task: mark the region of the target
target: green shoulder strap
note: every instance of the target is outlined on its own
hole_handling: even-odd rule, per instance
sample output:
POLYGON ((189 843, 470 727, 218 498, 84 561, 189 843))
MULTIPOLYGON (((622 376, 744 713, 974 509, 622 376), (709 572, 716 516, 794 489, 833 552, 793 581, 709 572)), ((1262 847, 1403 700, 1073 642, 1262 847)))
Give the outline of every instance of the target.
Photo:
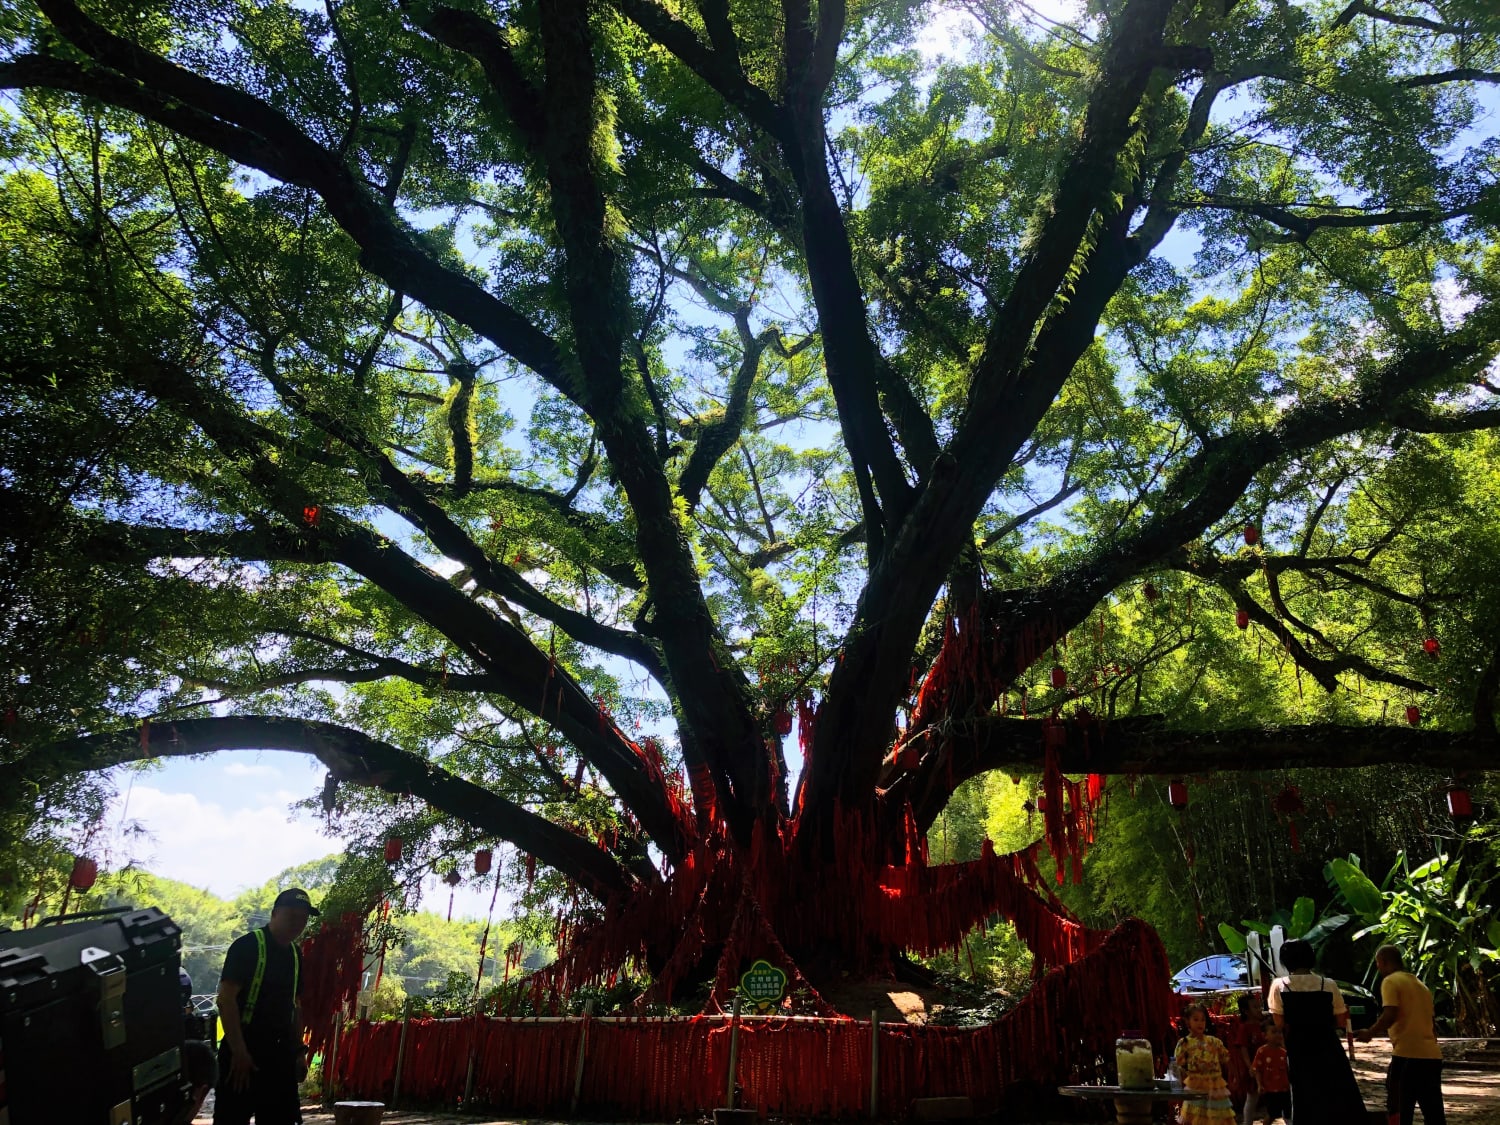
POLYGON ((266 939, 264 930, 259 928, 253 931, 257 948, 257 960, 244 1007, 241 1014, 241 1024, 251 1023, 263 984, 267 961, 266 939))

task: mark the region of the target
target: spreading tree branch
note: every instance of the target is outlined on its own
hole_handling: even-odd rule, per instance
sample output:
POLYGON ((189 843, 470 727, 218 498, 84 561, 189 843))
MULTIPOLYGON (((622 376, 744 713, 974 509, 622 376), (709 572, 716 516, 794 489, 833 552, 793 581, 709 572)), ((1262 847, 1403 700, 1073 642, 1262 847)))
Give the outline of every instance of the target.
POLYGON ((1397 85, 1409 88, 1422 88, 1454 82, 1479 82, 1491 84, 1500 84, 1500 72, 1484 71, 1473 68, 1454 68, 1444 71, 1406 77, 1398 80, 1397 85))
POLYGON ((673 55, 748 119, 774 138, 783 139, 787 133, 784 112, 765 91, 751 82, 744 72, 736 54, 716 50, 704 44, 690 26, 674 17, 667 8, 653 0, 615 0, 614 6, 650 38, 673 55))
POLYGON ((480 333, 571 399, 576 393, 555 343, 525 317, 460 271, 444 265, 425 249, 397 214, 335 155, 312 140, 283 114, 259 98, 187 70, 103 28, 69 0, 42 0, 39 6, 62 35, 98 65, 84 66, 42 54, 24 54, 0 65, 0 88, 49 87, 94 97, 139 114, 282 182, 314 190, 337 223, 360 247, 362 264, 390 285, 480 333))
POLYGON ((1329 648, 1333 647, 1318 632, 1299 622, 1288 613, 1275 590, 1275 576, 1268 576, 1277 612, 1269 611, 1248 594, 1241 583, 1215 569, 1212 561, 1192 556, 1182 568, 1200 577, 1211 578, 1229 593, 1237 609, 1246 613, 1249 619, 1269 631, 1283 647, 1297 666, 1307 671, 1325 691, 1334 692, 1339 685, 1338 674, 1353 670, 1368 679, 1419 692, 1429 692, 1434 689, 1429 685, 1401 674, 1377 667, 1360 656, 1344 653, 1328 658, 1315 656, 1289 628, 1288 621, 1296 622, 1303 631, 1329 648))
POLYGON ((473 400, 476 381, 476 369, 465 361, 455 361, 449 365, 449 378, 457 385, 447 411, 447 422, 453 459, 453 489, 456 497, 468 495, 473 483, 474 453, 471 433, 473 400))
POLYGON ((1403 429, 1419 433, 1457 433, 1500 428, 1500 409, 1483 409, 1454 411, 1403 404, 1389 414, 1391 423, 1403 429))
POLYGON ((679 479, 678 488, 690 511, 697 506, 712 469, 739 438, 749 412, 750 392, 759 373, 762 357, 767 347, 779 339, 779 332, 773 326, 757 335, 751 331, 748 307, 735 310, 735 322, 743 347, 741 361, 730 381, 723 416, 700 431, 689 459, 679 479))
MULTIPOLYGON (((374 473, 372 496, 396 512, 412 521, 442 553, 462 564, 481 587, 559 626, 577 641, 636 662, 664 685, 667 677, 661 658, 649 641, 640 635, 609 627, 586 614, 548 599, 512 568, 489 557, 461 525, 402 471, 376 444, 355 427, 314 406, 300 389, 277 373, 268 354, 261 371, 294 409, 351 449, 374 473)), ((450 427, 463 429, 462 446, 468 449, 467 405, 459 406, 466 388, 471 396, 475 377, 472 367, 449 365, 460 386, 449 411, 450 427), (462 410, 460 422, 452 416, 462 410)), ((458 498, 469 490, 456 479, 452 490, 458 498)))
POLYGON ((1429 31, 1443 35, 1462 35, 1467 30, 1462 26, 1400 13, 1389 12, 1378 8, 1364 0, 1355 0, 1337 16, 1332 25, 1335 30, 1351 23, 1358 16, 1363 15, 1377 21, 1399 26, 1429 31))
MULTIPOLYGON (((618 585, 630 589, 641 589, 643 583, 636 569, 638 555, 627 531, 604 516, 574 507, 572 497, 554 490, 525 485, 507 478, 477 479, 470 491, 502 493, 515 502, 538 514, 559 519, 575 532, 587 550, 586 563, 618 585)), ((435 500, 454 498, 453 487, 447 483, 418 479, 411 483, 424 495, 435 500)))
MULTIPOLYGON (((1500 742, 1492 730, 1461 732, 1419 729, 1404 725, 1356 726, 1332 724, 1211 730, 1174 729, 1158 718, 1143 717, 1096 723, 1065 722, 1066 743, 1053 746, 1064 772, 1116 774, 1194 774, 1224 771, 1273 771, 1285 769, 1336 769, 1362 766, 1399 765, 1449 771, 1490 770, 1500 766, 1500 742)), ((1047 758, 1042 720, 990 717, 955 726, 951 734, 955 784, 994 769, 1040 769, 1047 758)), ((924 809, 933 817, 942 808, 924 809)))
POLYGON ((693 738, 681 742, 691 770, 707 766, 715 778, 720 804, 736 834, 747 843, 758 811, 771 807, 772 765, 756 716, 752 691, 742 672, 727 658, 705 599, 695 559, 681 528, 663 465, 648 427, 631 401, 624 379, 624 310, 631 308, 627 279, 609 219, 604 186, 597 169, 600 102, 592 25, 585 0, 552 0, 538 10, 544 69, 543 106, 547 123, 543 157, 558 236, 564 250, 563 283, 585 388, 600 439, 635 514, 638 546, 656 610, 655 631, 661 643, 683 725, 693 728, 693 738))
POLYGON ((41 787, 73 773, 107 769, 128 763, 230 750, 279 750, 311 755, 321 760, 340 781, 420 798, 439 811, 511 843, 577 881, 601 900, 628 891, 635 881, 608 853, 560 826, 421 757, 347 727, 326 722, 275 717, 235 716, 181 720, 151 729, 149 737, 137 729, 113 733, 84 735, 40 747, 18 760, 0 767, 0 788, 11 793, 41 787))
POLYGON ((1288 410, 1273 425, 1236 430, 1208 441, 1171 478, 1154 505, 1155 514, 1097 550, 1089 560, 1062 577, 1021 596, 1032 608, 1019 614, 1025 620, 1055 619, 1064 631, 1080 622, 1103 594, 1198 536, 1228 512, 1263 468, 1345 434, 1375 428, 1412 409, 1409 396, 1422 389, 1473 376, 1489 362, 1500 346, 1494 310, 1486 306, 1474 312, 1462 331, 1412 344, 1362 375, 1358 392, 1309 401, 1288 410))
POLYGON ((828 173, 822 99, 831 76, 845 14, 842 3, 819 3, 815 24, 808 3, 790 0, 782 7, 785 39, 783 105, 747 80, 736 58, 705 46, 692 30, 651 0, 616 0, 622 12, 778 143, 801 197, 801 233, 822 338, 826 370, 836 402, 843 439, 853 463, 872 560, 879 556, 887 522, 896 520, 909 504, 911 489, 885 425, 876 385, 868 376, 881 360, 871 335, 845 222, 828 173))
POLYGON ((196 423, 220 449, 236 461, 244 475, 273 510, 310 540, 320 542, 329 557, 387 591, 412 613, 442 633, 472 661, 495 677, 497 692, 556 727, 603 776, 666 855, 680 856, 683 842, 665 793, 644 757, 604 715, 583 689, 520 629, 489 611, 386 539, 333 510, 265 455, 256 426, 248 425, 237 405, 200 385, 177 365, 147 357, 125 355, 119 360, 120 378, 175 408, 196 423), (307 513, 316 514, 310 527, 307 513))
POLYGON ((541 93, 520 67, 502 30, 495 22, 476 13, 445 6, 434 6, 424 17, 419 6, 403 5, 428 35, 453 50, 468 55, 478 62, 486 78, 529 147, 539 152, 545 142, 546 122, 541 93))
POLYGON ((1253 215, 1287 231, 1287 241, 1305 242, 1322 229, 1363 229, 1406 224, 1432 225, 1472 214, 1488 205, 1496 190, 1491 187, 1471 202, 1447 209, 1413 208, 1380 211, 1345 209, 1318 210, 1310 214, 1293 211, 1285 204, 1210 196, 1200 200, 1173 200, 1170 205, 1173 209, 1218 209, 1253 215))

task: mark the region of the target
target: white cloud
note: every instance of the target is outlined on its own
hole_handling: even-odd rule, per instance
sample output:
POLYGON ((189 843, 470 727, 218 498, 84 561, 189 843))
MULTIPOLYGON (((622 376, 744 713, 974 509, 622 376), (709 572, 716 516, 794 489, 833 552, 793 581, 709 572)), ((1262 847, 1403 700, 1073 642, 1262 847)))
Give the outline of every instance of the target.
POLYGON ((925 61, 934 61, 940 58, 962 58, 968 54, 967 37, 977 30, 978 23, 967 11, 942 5, 934 13, 916 36, 915 46, 925 61))
MULTIPOLYGON (((284 803, 231 809, 186 792, 169 792, 137 784, 130 793, 126 819, 139 825, 147 835, 116 843, 111 860, 116 865, 130 859, 153 873, 208 889, 227 898, 246 888, 262 884, 287 867, 322 857, 340 849, 340 843, 325 836, 315 821, 290 814, 284 803)), ((118 809, 110 819, 118 824, 118 809)))
MULTIPOLYGON (((968 58, 971 50, 969 39, 980 31, 979 21, 968 11, 957 5, 939 4, 916 36, 915 47, 925 60, 931 62, 941 58, 960 60, 968 58)), ((1029 37, 1039 32, 1046 33, 1057 23, 1075 23, 1083 13, 1079 0, 1032 0, 1026 3, 1009 3, 1009 18, 1016 28, 1025 30, 1029 37)))
POLYGON ((1460 326, 1468 315, 1480 302, 1479 296, 1468 290, 1456 279, 1451 277, 1439 278, 1434 284, 1433 289, 1438 304, 1439 314, 1444 327, 1451 331, 1460 326))
POLYGON ((222 771, 228 776, 240 778, 257 777, 278 778, 282 776, 282 771, 277 767, 266 764, 256 764, 234 761, 226 765, 222 771))

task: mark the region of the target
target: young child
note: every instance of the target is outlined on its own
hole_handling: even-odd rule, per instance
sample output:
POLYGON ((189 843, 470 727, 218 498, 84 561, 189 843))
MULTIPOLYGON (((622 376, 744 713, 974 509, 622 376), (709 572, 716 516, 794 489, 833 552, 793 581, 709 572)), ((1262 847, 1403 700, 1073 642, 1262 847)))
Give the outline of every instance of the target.
POLYGON ((1206 1006, 1196 1003, 1187 1010, 1188 1035, 1177 1044, 1174 1061, 1186 1089, 1208 1095, 1205 1099, 1184 1102, 1178 1119, 1183 1125, 1236 1125, 1225 1076, 1230 1055, 1221 1039, 1207 1034, 1208 1014, 1206 1006))
POLYGON ((1259 1119, 1258 1092, 1254 1077, 1253 1064, 1254 1055, 1264 1041, 1263 1021, 1264 1015, 1261 1009, 1261 995, 1257 990, 1238 997, 1238 1018, 1226 1037, 1226 1045, 1230 1051, 1228 1082, 1232 1104, 1241 1112, 1240 1120, 1245 1125, 1259 1119))
POLYGON ((1268 1018, 1265 1025, 1266 1043, 1257 1050, 1253 1063, 1253 1067, 1260 1093, 1259 1110, 1266 1125, 1270 1125, 1277 1117, 1289 1121, 1291 1113, 1291 1099, 1287 1057, 1282 1030, 1276 1026, 1273 1019, 1268 1018))

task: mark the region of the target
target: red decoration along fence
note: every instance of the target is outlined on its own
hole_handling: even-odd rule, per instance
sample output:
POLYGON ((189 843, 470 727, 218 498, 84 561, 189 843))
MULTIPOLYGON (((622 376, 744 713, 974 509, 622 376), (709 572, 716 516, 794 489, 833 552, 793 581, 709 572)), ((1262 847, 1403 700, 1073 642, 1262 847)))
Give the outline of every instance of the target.
MULTIPOLYGON (((882 1116, 902 1116, 915 1098, 965 1094, 987 1113, 1012 1096, 1096 1077, 1096 1059, 1112 1060, 1114 1040, 1124 1025, 1145 1027, 1164 1051, 1173 1003, 1164 951, 1153 930, 1133 920, 1112 931, 1099 949, 1042 977, 1016 1007, 995 1023, 972 1029, 881 1024, 879 1106, 882 1116)), ((471 1105, 519 1115, 564 1113, 570 1110, 583 1021, 485 1018, 412 1021, 408 1028, 400 1096, 418 1104, 457 1104, 465 1092, 471 1054, 475 1061, 471 1105)), ((703 1115, 724 1103, 731 1027, 727 1019, 699 1016, 679 1019, 590 1020, 579 1108, 588 1115, 657 1120, 703 1115)), ((850 1118, 869 1114, 870 1025, 867 1020, 771 1018, 741 1021, 737 1078, 745 1105, 775 1115, 850 1118)), ((337 1096, 392 1100, 401 1024, 390 1022, 354 1024, 340 1039, 335 1074, 337 1096)))

